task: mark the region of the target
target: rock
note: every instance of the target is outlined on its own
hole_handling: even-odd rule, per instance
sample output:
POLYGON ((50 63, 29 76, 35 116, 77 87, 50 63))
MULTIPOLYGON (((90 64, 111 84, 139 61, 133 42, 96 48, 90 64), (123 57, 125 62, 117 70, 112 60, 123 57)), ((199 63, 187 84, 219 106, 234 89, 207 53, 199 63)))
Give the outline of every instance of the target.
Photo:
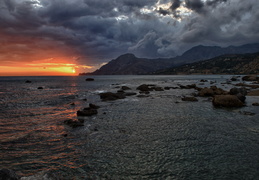
POLYGON ((229 94, 234 95, 240 94, 244 96, 248 95, 247 94, 247 90, 244 88, 231 88, 229 92, 229 94))
POLYGON ((86 78, 85 81, 94 81, 94 78, 86 78))
POLYGON ((208 82, 208 80, 201 79, 200 82, 208 82))
POLYGON ((65 124, 73 128, 80 127, 80 126, 84 126, 84 124, 83 123, 76 120, 68 119, 69 120, 65 120, 64 123, 65 124))
POLYGON ((237 81, 239 79, 237 77, 233 77, 229 80, 233 81, 237 81))
POLYGON ((19 180, 20 179, 13 170, 7 169, 0 169, 0 180, 19 180))
POLYGON ((98 114, 98 111, 96 109, 88 108, 84 108, 82 111, 80 110, 77 111, 77 116, 90 116, 98 114))
POLYGON ((259 103, 254 103, 251 105, 255 106, 259 106, 259 103))
POLYGON ((121 89, 122 90, 130 90, 132 89, 126 86, 122 86, 121 89))
POLYGON ((192 101, 193 102, 198 101, 198 99, 194 97, 184 97, 183 96, 182 101, 192 101))
POLYGON ((90 103, 89 106, 89 108, 94 109, 99 109, 101 107, 94 104, 90 103))
POLYGON ((123 94, 126 96, 130 96, 137 95, 137 93, 133 92, 127 92, 123 94))
POLYGON ((150 97, 147 95, 140 94, 141 95, 137 95, 137 97, 141 98, 150 97))
POLYGON ((32 83, 32 81, 28 80, 26 80, 25 83, 32 83))
POLYGON ((178 84, 178 86, 182 89, 189 89, 196 88, 196 84, 187 85, 185 86, 178 84))
POLYGON ((242 101, 240 101, 238 97, 234 95, 215 95, 213 98, 212 102, 214 106, 219 107, 242 107, 244 105, 242 101))
POLYGON ((157 87, 157 86, 153 88, 155 91, 163 91, 165 90, 161 87, 157 87))
POLYGON ((252 88, 254 89, 259 88, 259 85, 251 84, 237 83, 239 84, 235 84, 235 86, 240 86, 252 88))
POLYGON ((101 93, 99 94, 101 99, 104 101, 108 101, 120 99, 126 98, 125 97, 124 93, 117 93, 107 92, 105 93, 101 93))
POLYGON ((139 86, 138 85, 137 90, 144 91, 152 91, 152 88, 145 84, 143 84, 139 86))
POLYGON ((242 77, 242 80, 245 81, 259 81, 259 77, 258 77, 254 75, 250 75, 242 77))
POLYGON ((209 96, 213 96, 214 95, 214 91, 211 89, 206 87, 202 89, 201 89, 198 94, 198 96, 204 97, 209 96))
POLYGON ((43 89, 43 87, 39 87, 36 89, 43 89))
POLYGON ((208 88, 207 87, 199 89, 195 88, 197 90, 199 90, 198 96, 205 97, 217 95, 222 95, 227 94, 227 92, 220 88, 218 88, 215 86, 210 86, 212 87, 208 88))
POLYGON ((230 88, 229 94, 232 95, 236 95, 240 101, 245 102, 246 98, 245 96, 247 95, 247 92, 245 88, 232 88, 231 90, 230 88))

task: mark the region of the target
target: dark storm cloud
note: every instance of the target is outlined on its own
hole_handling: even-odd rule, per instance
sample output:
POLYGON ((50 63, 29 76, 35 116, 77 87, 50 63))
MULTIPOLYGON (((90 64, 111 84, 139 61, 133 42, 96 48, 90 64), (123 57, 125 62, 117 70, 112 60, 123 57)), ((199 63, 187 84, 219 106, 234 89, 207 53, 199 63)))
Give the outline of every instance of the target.
MULTIPOLYGON (((48 48, 48 44, 43 42, 58 44, 57 48, 66 50, 70 48, 80 56, 80 63, 84 63, 85 59, 91 60, 92 64, 109 60, 124 53, 131 52, 136 53, 137 56, 150 57, 157 57, 174 56, 183 52, 192 46, 201 44, 208 45, 232 45, 259 41, 259 11, 258 13, 259 3, 255 0, 244 1, 242 0, 209 0, 205 1, 199 0, 91 0, 21 0, 1 0, 0 5, 0 43, 5 41, 5 35, 16 37, 22 37, 22 44, 26 45, 26 38, 30 40, 36 38, 40 40, 40 49, 48 48), (188 10, 183 13, 184 8, 188 10)), ((12 46, 16 48, 21 46, 12 46)))
POLYGON ((187 8, 199 13, 204 12, 204 3, 200 0, 185 0, 185 3, 187 8))

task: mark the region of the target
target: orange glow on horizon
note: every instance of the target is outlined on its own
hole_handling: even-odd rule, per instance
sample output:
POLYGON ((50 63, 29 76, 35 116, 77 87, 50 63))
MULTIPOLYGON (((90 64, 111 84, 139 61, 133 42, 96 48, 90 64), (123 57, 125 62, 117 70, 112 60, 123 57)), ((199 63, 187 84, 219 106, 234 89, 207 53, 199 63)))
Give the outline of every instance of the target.
POLYGON ((0 76, 72 76, 76 75, 76 68, 79 67, 75 64, 65 63, 34 63, 32 64, 27 64, 8 66, 0 66, 1 71, 0 72, 0 76))

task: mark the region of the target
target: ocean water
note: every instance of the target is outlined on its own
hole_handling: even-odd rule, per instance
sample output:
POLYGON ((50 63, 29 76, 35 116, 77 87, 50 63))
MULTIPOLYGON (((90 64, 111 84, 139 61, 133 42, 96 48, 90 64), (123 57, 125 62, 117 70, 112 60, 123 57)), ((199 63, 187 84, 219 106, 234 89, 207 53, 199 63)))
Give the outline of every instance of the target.
POLYGON ((259 102, 259 97, 247 97, 245 107, 228 109, 224 108, 214 108, 210 99, 198 97, 199 102, 181 102, 181 97, 190 95, 196 91, 192 89, 173 89, 162 91, 152 91, 148 97, 141 98, 136 96, 130 96, 125 99, 103 102, 99 98, 99 93, 108 91, 116 92, 120 86, 126 85, 131 88, 130 92, 137 92, 136 87, 142 84, 155 84, 160 87, 196 84, 200 87, 215 85, 226 90, 232 89, 233 85, 224 83, 233 76, 223 76, 219 75, 201 76, 92 76, 95 81, 85 81, 86 76, 70 77, 0 77, 0 168, 9 168, 14 170, 21 176, 29 176, 42 171, 52 171, 66 179, 201 179, 259 179, 259 107, 251 105, 255 102, 259 102), (88 106, 90 102, 100 106, 97 115, 85 118, 84 126, 76 128, 69 127, 62 122, 68 119, 77 119, 76 111, 88 106), (244 111, 255 113, 255 115, 243 115, 244 111), (209 81, 201 84, 200 79, 205 79, 209 81), (28 79, 32 83, 24 83, 28 79))

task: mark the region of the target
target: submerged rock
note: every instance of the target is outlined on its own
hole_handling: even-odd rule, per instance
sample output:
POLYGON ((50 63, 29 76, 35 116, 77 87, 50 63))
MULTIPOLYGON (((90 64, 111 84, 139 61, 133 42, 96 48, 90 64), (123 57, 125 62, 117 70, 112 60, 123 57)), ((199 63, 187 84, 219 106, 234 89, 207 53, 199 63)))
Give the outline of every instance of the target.
POLYGON ((25 83, 32 83, 32 81, 28 80, 26 80, 25 83))
POLYGON ((192 101, 193 102, 198 101, 198 99, 194 97, 184 97, 183 96, 182 101, 192 101))
POLYGON ((95 115, 99 112, 95 109, 87 108, 82 109, 84 110, 78 110, 77 112, 77 116, 90 116, 95 115))
POLYGON ((213 98, 212 102, 214 106, 219 107, 242 107, 244 105, 242 101, 240 101, 238 97, 234 95, 215 95, 213 98))
POLYGON ((255 106, 259 106, 259 103, 254 103, 251 105, 255 106))
POLYGON ((13 170, 9 169, 0 169, 0 180, 19 180, 20 179, 18 175, 16 175, 16 174, 13 170))
POLYGON ((122 90, 130 90, 132 89, 126 86, 122 86, 121 89, 122 90))
POLYGON ((86 78, 85 81, 94 81, 94 78, 86 78))
POLYGON ((64 123, 65 124, 73 128, 80 127, 80 126, 84 126, 84 124, 83 123, 76 120, 68 119, 69 120, 65 120, 64 123))
POLYGON ((43 87, 39 87, 36 89, 45 89, 43 87))

